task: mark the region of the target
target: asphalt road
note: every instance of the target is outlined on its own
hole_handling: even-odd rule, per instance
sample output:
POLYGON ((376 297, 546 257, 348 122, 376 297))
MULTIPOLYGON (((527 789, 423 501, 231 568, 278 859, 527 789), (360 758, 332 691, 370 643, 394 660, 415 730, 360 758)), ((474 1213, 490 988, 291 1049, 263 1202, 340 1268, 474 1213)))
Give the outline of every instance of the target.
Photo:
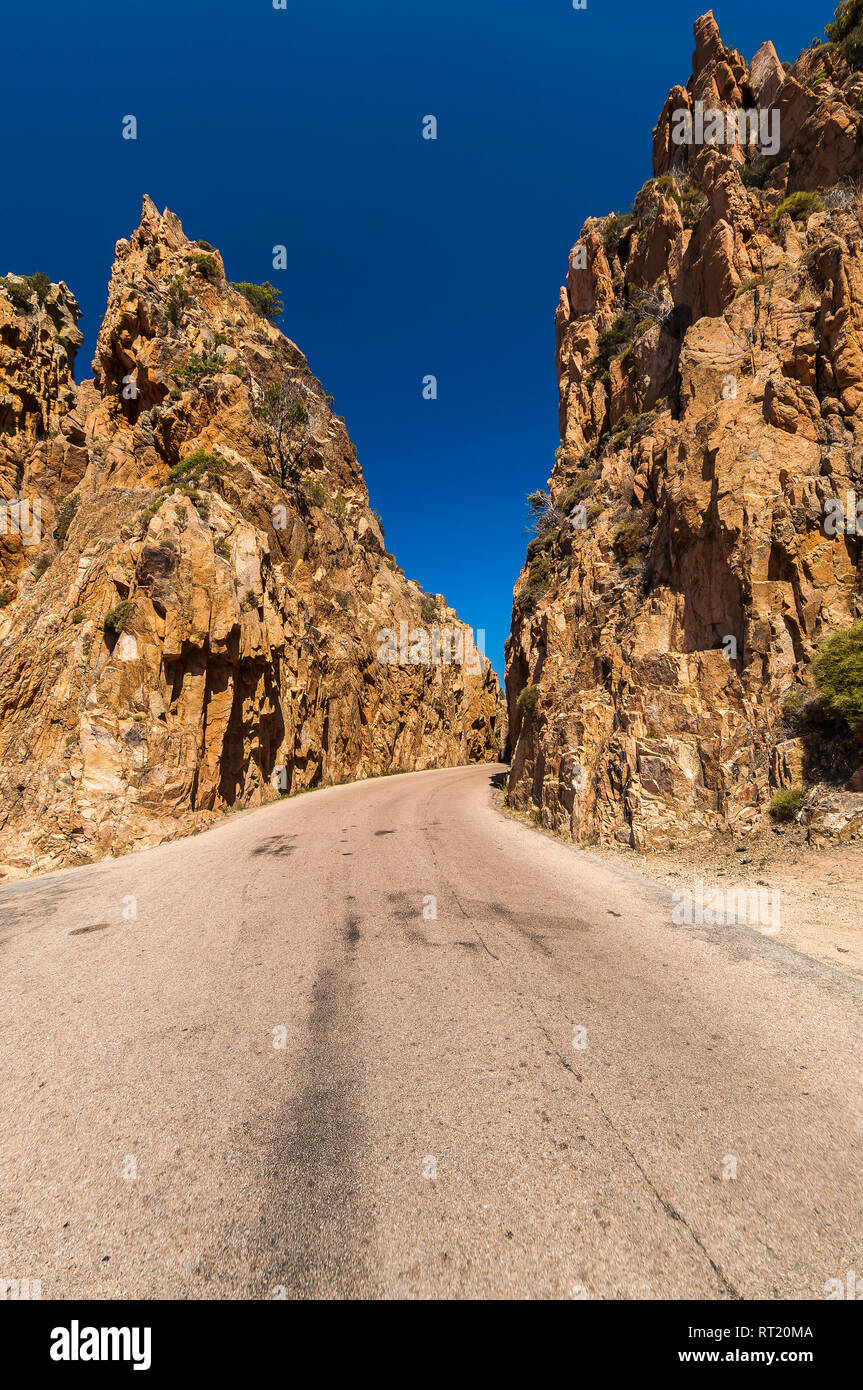
POLYGON ((824 1298, 826 1281, 863 1273, 863 1056, 860 983, 747 928, 674 927, 669 893, 505 817, 492 802, 489 767, 406 775, 326 790, 231 817, 206 834, 125 858, 0 889, 0 1279, 41 1278, 43 1297, 824 1298))

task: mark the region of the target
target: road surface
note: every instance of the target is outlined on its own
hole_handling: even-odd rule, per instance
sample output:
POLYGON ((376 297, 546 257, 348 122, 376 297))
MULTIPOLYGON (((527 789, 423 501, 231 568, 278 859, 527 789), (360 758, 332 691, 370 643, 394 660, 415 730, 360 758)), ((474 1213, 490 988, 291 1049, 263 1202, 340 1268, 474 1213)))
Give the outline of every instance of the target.
POLYGON ((43 1297, 236 1297, 824 1298, 826 1281, 863 1273, 861 984, 748 928, 674 927, 670 893, 504 816, 493 801, 488 767, 404 775, 321 791, 230 817, 205 834, 125 858, 0 889, 0 1017, 3 1047, 0 1109, 0 1279, 41 1279, 43 1297))

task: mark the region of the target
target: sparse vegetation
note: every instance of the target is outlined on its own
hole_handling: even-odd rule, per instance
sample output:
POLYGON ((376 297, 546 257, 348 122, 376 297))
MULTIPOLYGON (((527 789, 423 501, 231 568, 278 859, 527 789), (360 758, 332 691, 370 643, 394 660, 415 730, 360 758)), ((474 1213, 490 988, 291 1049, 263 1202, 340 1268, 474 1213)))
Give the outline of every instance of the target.
POLYGON ((71 621, 73 625, 80 625, 86 618, 85 610, 81 608, 77 608, 72 612, 70 621, 71 621))
POLYGON ((209 473, 219 473, 225 469, 225 461, 218 456, 199 449, 176 464, 169 471, 167 481, 169 485, 176 484, 185 484, 189 486, 194 486, 201 482, 204 476, 209 473))
POLYGON ((185 308, 191 300, 191 296, 185 286, 185 281, 183 275, 178 275, 173 278, 169 287, 166 302, 166 316, 173 325, 178 325, 185 308))
POLYGON ((842 0, 835 12, 834 21, 826 26, 826 32, 830 41, 836 44, 853 71, 863 71, 863 0, 842 0))
POLYGON ((303 480, 303 493, 310 504, 319 507, 324 507, 327 499, 327 495, 325 490, 319 481, 308 474, 303 480))
POLYGON ((55 539, 62 545, 64 544, 78 508, 80 500, 78 494, 73 493, 58 505, 56 514, 55 539))
POLYGON ((633 568, 632 561, 638 562, 648 544, 649 530, 648 518, 644 512, 639 512, 636 516, 620 522, 615 530, 612 541, 612 549, 618 562, 633 568))
POLYGON ((609 258, 614 257, 619 252, 621 239, 627 228, 633 223, 634 219, 631 214, 615 214, 608 217, 603 228, 603 243, 606 254, 609 258))
POLYGON ((150 522, 160 509, 163 503, 167 499, 165 493, 160 492, 152 503, 148 504, 140 513, 141 533, 142 535, 146 532, 150 522))
POLYGON ((272 321, 278 319, 283 312, 283 303, 278 290, 270 282, 266 281, 259 285, 248 282, 233 282, 233 287, 242 293, 255 311, 264 317, 272 321))
POLYGON ((429 594, 425 594, 422 598, 421 603, 421 614, 423 622, 427 624, 432 622, 436 614, 436 604, 433 596, 429 594))
POLYGON ((763 189, 769 178, 774 166, 774 161, 770 156, 758 155, 745 165, 741 171, 741 177, 744 184, 747 188, 763 189))
POLYGON ((555 539, 555 534, 550 531, 543 535, 534 537, 529 543, 527 547, 527 560, 530 561, 543 552, 548 550, 553 546, 555 539))
POLYGON ((14 281, 8 277, 0 277, 0 286, 15 307, 25 312, 29 311, 31 304, 31 300, 34 294, 40 304, 44 302, 51 287, 51 282, 48 276, 43 272, 35 272, 34 274, 23 276, 14 281))
POLYGON ((863 621, 858 621, 846 630, 830 634, 821 643, 812 665, 812 673, 826 709, 831 713, 843 717, 854 732, 863 731, 863 621))
POLYGON ((189 257, 199 274, 211 283, 218 282, 221 278, 221 270, 218 262, 212 254, 201 254, 191 253, 189 257))
POLYGON ((782 216, 787 214, 796 222, 804 220, 813 214, 824 209, 818 193, 798 191, 788 196, 777 209, 775 216, 775 223, 778 224, 782 216))
POLYGON ((287 379, 270 385, 257 409, 258 415, 269 427, 266 445, 268 468, 271 476, 278 479, 283 488, 290 481, 296 482, 300 463, 310 442, 313 422, 307 401, 307 393, 297 381, 287 379))
POLYGON ((532 684, 525 687, 519 695, 516 704, 518 712, 523 715, 532 712, 536 707, 541 693, 539 684, 532 684))
POLYGON ((186 386, 197 386, 204 378, 220 373, 225 373, 237 376, 242 376, 242 370, 235 364, 228 365, 214 352, 204 358, 193 355, 183 367, 178 369, 175 374, 186 386))
POLYGON ((543 554, 531 560, 529 564, 527 581, 514 600, 514 607, 518 616, 524 616, 535 608, 537 602, 551 585, 552 577, 552 568, 549 558, 543 554))
MULTIPOLYGON (((548 538, 549 545, 555 535, 567 522, 566 512, 543 488, 528 495, 527 502, 538 538, 548 538)), ((534 555, 539 547, 534 545, 534 555)))
POLYGON ((634 340, 636 335, 636 318, 630 311, 626 311, 616 317, 611 326, 598 335, 597 344, 597 359, 602 361, 607 365, 612 357, 623 355, 634 340))
POLYGON ((124 632, 134 607, 134 600, 126 599, 114 606, 106 615, 103 621, 103 631, 107 638, 116 637, 124 632))
POLYGON ((707 199, 701 186, 694 176, 690 175, 679 181, 673 179, 673 186, 667 190, 669 197, 678 205, 685 228, 694 229, 697 225, 707 207, 707 199))
POLYGON ((772 798, 769 804, 769 813, 776 822, 789 822, 796 819, 803 807, 804 799, 802 791, 798 788, 786 788, 776 793, 772 798))
POLYGON ((853 182, 845 180, 840 182, 821 192, 820 196, 824 208, 831 211, 845 211, 853 207, 860 195, 853 182))

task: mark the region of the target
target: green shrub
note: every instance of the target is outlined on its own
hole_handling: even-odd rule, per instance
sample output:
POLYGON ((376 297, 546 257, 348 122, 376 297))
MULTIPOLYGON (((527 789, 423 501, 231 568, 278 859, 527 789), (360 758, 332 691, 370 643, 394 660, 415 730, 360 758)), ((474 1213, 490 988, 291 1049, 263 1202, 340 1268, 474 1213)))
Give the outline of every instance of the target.
POLYGON ((327 498, 326 492, 320 482, 308 475, 303 479, 303 491, 305 496, 309 503, 315 506, 322 507, 325 505, 327 498))
POLYGON ((691 229, 695 228, 707 206, 707 200, 702 188, 696 179, 690 175, 678 186, 668 189, 668 197, 677 204, 680 211, 684 227, 691 229))
POLYGON ((618 422, 611 434, 611 441, 613 449, 617 447, 625 440, 628 439, 633 426, 633 420, 627 415, 623 415, 618 422))
POLYGON ((532 712, 535 708, 539 700, 540 694, 540 686, 536 684, 526 686, 519 695, 516 704, 519 713, 524 714, 532 712))
POLYGON ((769 813, 776 822, 788 822, 796 819, 802 809, 804 803, 803 792, 797 788, 788 788, 780 791, 773 796, 769 804, 769 813))
POLYGON ((103 621, 103 632, 107 637, 120 635, 125 629, 134 607, 133 599, 127 599, 114 606, 106 615, 103 621))
POLYGON ((639 557, 646 548, 648 537, 648 520, 644 513, 639 513, 637 517, 619 522, 612 539, 612 550, 618 562, 630 566, 633 559, 638 564, 639 557))
POLYGON ((31 289, 35 294, 40 303, 44 302, 51 288, 51 282, 46 273, 39 271, 25 278, 31 289))
POLYGON ((606 220, 603 230, 603 244, 607 256, 612 257, 616 255, 619 249, 621 238, 625 230, 633 223, 634 219, 631 214, 613 214, 606 220))
POLYGON ((822 642, 812 664, 813 677, 827 709, 832 713, 844 717, 852 730, 863 730, 863 619, 846 630, 829 635, 822 642))
POLYGON ((555 539, 555 532, 549 531, 544 534, 533 538, 529 543, 527 547, 527 560, 531 561, 537 556, 548 550, 553 546, 555 539))
POLYGON ((538 600, 550 587, 552 579, 552 567, 549 558, 543 554, 531 560, 529 564, 527 581, 524 587, 515 598, 514 607, 517 613, 521 616, 533 610, 538 600))
POLYGON ((220 373, 226 373, 241 376, 241 370, 234 365, 228 366, 218 355, 212 354, 204 358, 193 355, 183 367, 178 369, 174 374, 187 386, 196 386, 205 378, 220 373))
POLYGON ((52 557, 48 555, 41 555, 36 561, 34 565, 34 576, 36 580, 40 579, 50 567, 52 561, 52 557))
POLYGON ((427 624, 433 621, 436 614, 436 605, 434 597, 428 593, 422 596, 421 605, 421 614, 423 622, 427 624))
POLYGON ((71 622, 75 625, 80 625, 86 618, 85 610, 81 608, 77 608, 71 615, 71 622))
POLYGON ((335 497, 333 503, 333 510, 336 521, 341 524, 345 521, 348 511, 348 504, 343 494, 339 493, 335 497))
POLYGON ((599 334, 597 341, 597 359, 601 359, 607 364, 611 357, 621 355, 631 344, 634 340, 636 335, 636 322, 633 314, 627 311, 618 316, 613 322, 610 328, 599 334))
POLYGON ((215 249, 206 239, 197 239, 196 245, 205 252, 211 252, 215 249))
POLYGON ((10 300, 16 308, 25 311, 29 311, 31 298, 35 294, 38 301, 43 304, 51 287, 51 282, 48 276, 43 272, 35 272, 34 274, 21 277, 19 281, 14 282, 6 277, 0 278, 0 285, 10 300))
POLYGON ((186 288, 183 275, 178 275, 173 278, 169 287, 166 302, 166 316, 173 325, 178 325, 184 309, 191 300, 191 296, 186 288))
POLYGON ((0 286, 14 307, 23 311, 29 310, 30 305, 31 293, 26 286, 12 281, 3 276, 0 280, 0 286))
POLYGON ((225 469, 225 461, 218 456, 199 449, 173 466, 169 471, 167 481, 168 485, 175 485, 184 484, 193 487, 199 483, 207 473, 219 473, 225 469))
POLYGON ((831 42, 836 43, 852 70, 858 71, 863 70, 863 0, 843 0, 836 10, 834 21, 826 26, 826 32, 831 42))
POLYGON ((219 557, 227 561, 231 560, 231 550, 229 545, 225 538, 218 538, 214 544, 214 551, 219 557))
POLYGON ((165 494, 160 492, 152 503, 149 504, 141 511, 139 519, 142 527, 141 534, 143 535, 146 531, 150 522, 160 509, 166 499, 165 494))
POLYGON ((218 262, 212 254, 203 254, 191 253, 189 257, 200 275, 211 283, 218 282, 221 278, 221 270, 218 262))
POLYGON ((821 199, 817 193, 798 191, 788 196, 779 206, 775 215, 775 221, 777 225, 782 215, 787 214, 796 222, 802 221, 811 215, 822 210, 821 199))
POLYGON ((80 499, 74 492, 59 505, 56 515, 55 537, 62 545, 65 541, 76 513, 80 499))
POLYGON ((278 290, 266 280, 263 284, 259 285, 248 282, 233 282, 233 287, 242 293, 257 313, 270 320, 277 320, 283 312, 283 304, 278 290))

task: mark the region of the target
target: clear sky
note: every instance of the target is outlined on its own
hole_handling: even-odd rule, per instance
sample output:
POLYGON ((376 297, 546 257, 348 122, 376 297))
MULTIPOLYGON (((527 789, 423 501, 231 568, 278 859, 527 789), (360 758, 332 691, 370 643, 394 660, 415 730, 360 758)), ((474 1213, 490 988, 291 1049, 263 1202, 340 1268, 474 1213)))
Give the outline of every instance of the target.
MULTIPOLYGON (((374 505, 382 512, 388 544, 409 577, 446 596, 462 618, 487 632, 486 652, 501 675, 513 585, 525 555, 526 493, 546 483, 558 441, 553 317, 569 251, 585 218, 627 208, 651 170, 651 131, 670 87, 689 76, 698 0, 591 0, 578 12, 568 0, 291 0, 282 11, 269 0, 38 1, 3 0, 4 87, 0 112, 4 165, 0 273, 43 271, 70 284, 83 308, 79 379, 88 375, 116 240, 135 229, 144 191, 179 215, 189 236, 206 238, 222 251, 229 278, 276 282, 285 301, 282 329, 298 344, 348 422, 374 505), (422 117, 437 116, 438 140, 421 139, 422 117), (138 140, 122 139, 123 116, 137 116, 138 140), (272 247, 288 247, 287 270, 273 270, 272 247), (438 400, 422 399, 425 375, 438 379, 438 400)), ((833 5, 790 0, 721 0, 713 7, 724 38, 749 58, 765 38, 774 39, 781 59, 794 59, 832 16, 833 5)))

